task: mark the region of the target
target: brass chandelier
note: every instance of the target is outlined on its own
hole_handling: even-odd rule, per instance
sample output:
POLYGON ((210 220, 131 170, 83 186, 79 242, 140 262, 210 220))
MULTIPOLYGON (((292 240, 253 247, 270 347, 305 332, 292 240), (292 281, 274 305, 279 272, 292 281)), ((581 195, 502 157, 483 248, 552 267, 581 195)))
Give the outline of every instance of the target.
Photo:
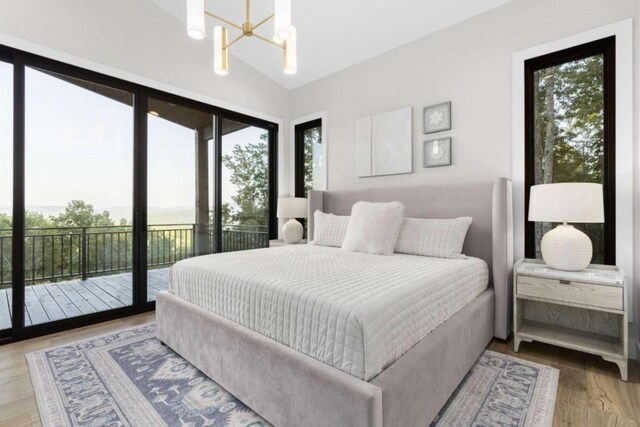
POLYGON ((246 0, 245 22, 237 24, 206 10, 204 4, 205 0, 187 0, 187 31, 189 36, 195 39, 203 39, 205 35, 205 17, 207 16, 242 31, 240 35, 231 41, 227 42, 227 28, 220 25, 215 26, 213 32, 214 54, 214 73, 221 75, 228 75, 228 49, 244 37, 254 37, 282 49, 283 53, 283 69, 286 74, 295 74, 297 70, 297 39, 296 28, 291 25, 291 0, 274 0, 274 13, 255 23, 251 23, 251 0, 246 0), (254 31, 273 18, 275 30, 272 38, 265 37, 258 34, 254 31))

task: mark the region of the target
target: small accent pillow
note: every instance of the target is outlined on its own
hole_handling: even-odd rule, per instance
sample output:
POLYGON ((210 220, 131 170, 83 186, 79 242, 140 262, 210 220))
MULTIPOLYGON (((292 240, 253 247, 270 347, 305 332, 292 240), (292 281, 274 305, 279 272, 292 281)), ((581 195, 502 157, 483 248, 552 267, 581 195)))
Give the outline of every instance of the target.
POLYGON ((315 245, 337 247, 341 247, 345 237, 350 217, 325 213, 317 209, 314 213, 314 239, 311 243, 315 245))
POLYGON ((354 204, 348 225, 346 235, 342 245, 343 250, 376 254, 393 254, 403 218, 404 205, 400 202, 380 203, 374 203, 361 201, 354 204))
POLYGON ((446 258, 467 258, 461 253, 468 229, 472 221, 472 217, 460 217, 452 219, 437 219, 405 218, 400 231, 395 248, 395 252, 408 254, 446 258))

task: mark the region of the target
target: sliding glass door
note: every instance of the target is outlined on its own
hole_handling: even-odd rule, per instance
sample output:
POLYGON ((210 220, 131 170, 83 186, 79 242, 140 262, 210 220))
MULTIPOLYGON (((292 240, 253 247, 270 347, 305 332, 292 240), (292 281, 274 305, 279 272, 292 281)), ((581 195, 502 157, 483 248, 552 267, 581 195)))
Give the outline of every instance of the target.
POLYGON ((133 304, 132 259, 134 106, 134 94, 107 86, 34 67, 25 67, 25 156, 24 319, 25 327, 128 306, 133 304))
POLYGON ((275 238, 276 158, 277 125, 240 114, 0 45, 0 343, 50 333, 154 309, 157 293, 168 288, 168 270, 175 263, 191 257, 225 251, 266 247, 270 236, 275 238))
POLYGON ((147 183, 147 279, 147 301, 154 301, 157 292, 168 288, 167 275, 169 267, 176 262, 189 257, 212 253, 215 249, 213 196, 214 188, 214 117, 211 113, 164 100, 148 98, 147 121, 147 183))
POLYGON ((10 334, 12 325, 12 245, 13 183, 13 68, 12 64, 0 61, 0 336, 10 334))

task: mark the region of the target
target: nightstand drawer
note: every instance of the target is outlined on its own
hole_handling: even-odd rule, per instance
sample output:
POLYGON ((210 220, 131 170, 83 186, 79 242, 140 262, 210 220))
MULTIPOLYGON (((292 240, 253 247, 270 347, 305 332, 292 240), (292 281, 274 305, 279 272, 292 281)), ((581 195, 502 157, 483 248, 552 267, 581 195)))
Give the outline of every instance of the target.
POLYGON ((574 282, 524 276, 517 276, 517 295, 541 298, 563 302, 580 304, 617 310, 623 310, 623 287, 618 287, 574 282))

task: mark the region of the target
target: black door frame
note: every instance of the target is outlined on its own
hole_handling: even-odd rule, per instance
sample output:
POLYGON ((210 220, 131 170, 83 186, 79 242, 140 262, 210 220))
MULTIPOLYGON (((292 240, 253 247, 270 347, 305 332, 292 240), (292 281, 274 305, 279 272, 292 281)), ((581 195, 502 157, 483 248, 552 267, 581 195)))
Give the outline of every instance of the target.
POLYGON ((603 185, 604 195, 604 248, 605 264, 614 265, 616 260, 615 245, 616 238, 615 209, 616 191, 615 184, 615 102, 615 35, 598 40, 530 59, 525 61, 525 193, 525 257, 530 258, 535 258, 535 223, 527 220, 529 205, 530 188, 535 182, 534 158, 535 154, 534 139, 534 71, 597 55, 602 53, 603 57, 604 137, 603 155, 604 159, 603 185))
MULTIPOLYGON (((269 238, 277 238, 277 224, 275 208, 277 200, 277 155, 278 125, 271 122, 110 76, 6 46, 0 45, 0 60, 13 65, 13 195, 12 218, 12 306, 22 308, 12 310, 12 328, 0 332, 0 345, 15 341, 62 331, 153 310, 156 301, 147 302, 147 281, 146 272, 147 250, 146 246, 147 224, 147 106, 149 97, 190 107, 211 113, 216 119, 216 125, 221 117, 268 130, 269 164, 269 238), (132 255, 133 273, 132 306, 125 307, 29 326, 24 326, 24 290, 25 184, 25 67, 32 67, 96 83, 132 93, 134 97, 133 165, 133 248, 132 255)), ((214 154, 216 173, 221 170, 221 158, 218 146, 214 154)), ((219 249, 221 245, 221 233, 216 233, 215 247, 219 249)), ((218 213, 220 206, 217 201, 215 206, 218 213)), ((220 143, 219 137, 214 146, 220 143)), ((217 190, 216 201, 220 194, 217 190)))
POLYGON ((307 130, 318 127, 322 128, 322 118, 319 118, 295 125, 294 132, 294 185, 295 197, 305 197, 304 191, 305 187, 304 153, 304 134, 307 130))

